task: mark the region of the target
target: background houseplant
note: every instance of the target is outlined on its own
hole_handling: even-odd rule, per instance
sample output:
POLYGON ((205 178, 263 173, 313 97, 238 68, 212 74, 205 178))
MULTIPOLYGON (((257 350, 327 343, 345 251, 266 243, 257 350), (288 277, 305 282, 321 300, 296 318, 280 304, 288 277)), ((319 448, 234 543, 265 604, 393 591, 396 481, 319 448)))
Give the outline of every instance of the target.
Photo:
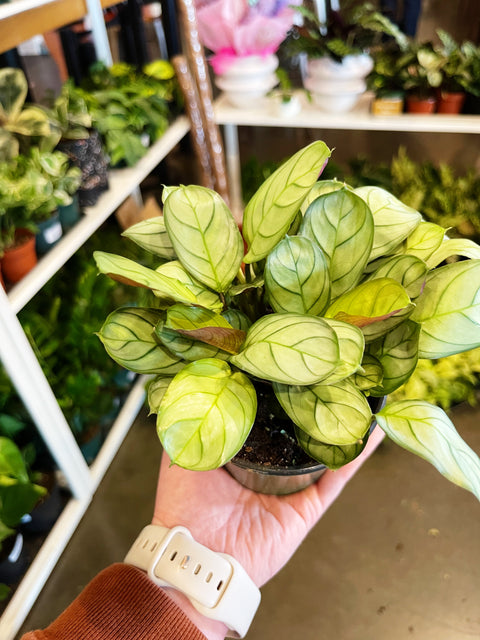
MULTIPOLYGON (((412 375, 418 359, 449 355, 480 345, 480 329, 475 314, 479 293, 480 247, 469 241, 447 242, 444 228, 421 221, 421 215, 381 189, 367 186, 353 191, 337 181, 315 182, 331 152, 322 142, 316 142, 297 153, 271 176, 246 205, 241 235, 228 208, 216 193, 201 187, 165 188, 163 216, 133 227, 125 234, 169 261, 154 271, 120 256, 98 252, 94 255, 100 271, 117 279, 151 289, 159 301, 155 307, 119 309, 109 316, 99 334, 109 354, 119 363, 136 372, 158 374, 149 387, 149 404, 157 419, 159 437, 172 462, 196 470, 212 469, 226 463, 243 447, 254 421, 257 409, 257 394, 253 381, 262 380, 273 387, 277 401, 296 425, 295 434, 303 449, 316 460, 334 469, 355 458, 364 446, 374 417, 366 396, 381 397, 394 391, 412 375), (436 268, 451 253, 477 258, 436 268)), ((375 418, 392 439, 433 463, 447 478, 480 496, 480 460, 461 439, 442 410, 425 402, 405 400, 375 412, 375 418)))
POLYGON ((284 46, 286 53, 290 56, 303 56, 303 79, 305 88, 312 92, 317 105, 325 110, 344 111, 351 109, 366 88, 365 79, 373 67, 371 53, 388 35, 403 51, 407 46, 407 38, 389 19, 375 9, 371 3, 365 2, 360 4, 346 3, 338 10, 331 10, 327 15, 321 16, 314 13, 305 7, 298 8, 304 19, 303 27, 294 27, 284 46))

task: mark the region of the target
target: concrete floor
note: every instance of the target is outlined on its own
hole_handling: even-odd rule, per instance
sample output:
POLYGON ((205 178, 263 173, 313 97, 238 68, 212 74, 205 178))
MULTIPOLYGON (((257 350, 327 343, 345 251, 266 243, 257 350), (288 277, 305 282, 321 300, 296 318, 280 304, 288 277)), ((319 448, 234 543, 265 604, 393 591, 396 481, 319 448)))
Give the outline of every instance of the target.
MULTIPOLYGON (((262 591, 262 603, 248 635, 249 640, 333 639, 338 640, 480 640, 480 506, 472 494, 452 485, 426 463, 386 440, 363 467, 311 533, 288 565, 262 591)), ((150 521, 161 449, 156 436, 154 422, 142 413, 133 426, 81 523, 24 625, 23 631, 44 626, 66 606, 98 571, 110 563, 121 560, 140 528, 150 521)), ((460 405, 453 413, 454 422, 464 439, 480 453, 479 410, 460 405)))

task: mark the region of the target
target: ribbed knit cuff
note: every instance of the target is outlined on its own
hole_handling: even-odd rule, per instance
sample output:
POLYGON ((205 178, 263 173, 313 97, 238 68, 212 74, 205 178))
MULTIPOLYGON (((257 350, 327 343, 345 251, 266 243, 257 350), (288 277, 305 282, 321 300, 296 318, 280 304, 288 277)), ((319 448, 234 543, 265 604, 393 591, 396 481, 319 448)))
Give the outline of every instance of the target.
POLYGON ((206 638, 164 591, 149 580, 145 573, 131 566, 123 564, 114 564, 97 575, 65 611, 45 630, 27 633, 21 640, 206 640, 206 638))

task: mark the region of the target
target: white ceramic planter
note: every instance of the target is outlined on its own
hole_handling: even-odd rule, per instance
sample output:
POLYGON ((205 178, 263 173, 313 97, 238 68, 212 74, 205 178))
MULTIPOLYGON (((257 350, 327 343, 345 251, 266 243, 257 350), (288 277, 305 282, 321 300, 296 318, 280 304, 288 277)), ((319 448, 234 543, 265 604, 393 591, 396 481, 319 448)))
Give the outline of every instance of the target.
POLYGON ((279 83, 275 71, 279 65, 277 55, 271 54, 266 56, 255 55, 236 58, 234 62, 225 73, 215 76, 215 84, 225 95, 228 101, 234 106, 240 108, 247 108, 255 105, 255 101, 261 99, 279 83))
POLYGON ((303 80, 305 88, 311 93, 314 103, 321 109, 328 112, 346 112, 353 108, 366 89, 365 78, 373 68, 373 59, 366 54, 347 56, 339 63, 327 57, 307 60, 305 66, 303 80))

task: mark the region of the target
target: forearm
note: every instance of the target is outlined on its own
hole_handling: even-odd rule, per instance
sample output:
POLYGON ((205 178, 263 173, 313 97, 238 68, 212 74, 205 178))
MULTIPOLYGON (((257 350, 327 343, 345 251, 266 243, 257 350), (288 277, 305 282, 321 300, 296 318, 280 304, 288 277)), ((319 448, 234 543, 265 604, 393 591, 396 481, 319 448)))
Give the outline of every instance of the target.
POLYGON ((206 619, 193 609, 186 599, 171 590, 164 590, 153 584, 143 572, 133 567, 121 564, 115 564, 103 571, 91 581, 66 610, 48 628, 25 634, 21 640, 104 640, 149 640, 154 637, 163 640, 219 640, 224 638, 227 629, 222 624, 206 619))

